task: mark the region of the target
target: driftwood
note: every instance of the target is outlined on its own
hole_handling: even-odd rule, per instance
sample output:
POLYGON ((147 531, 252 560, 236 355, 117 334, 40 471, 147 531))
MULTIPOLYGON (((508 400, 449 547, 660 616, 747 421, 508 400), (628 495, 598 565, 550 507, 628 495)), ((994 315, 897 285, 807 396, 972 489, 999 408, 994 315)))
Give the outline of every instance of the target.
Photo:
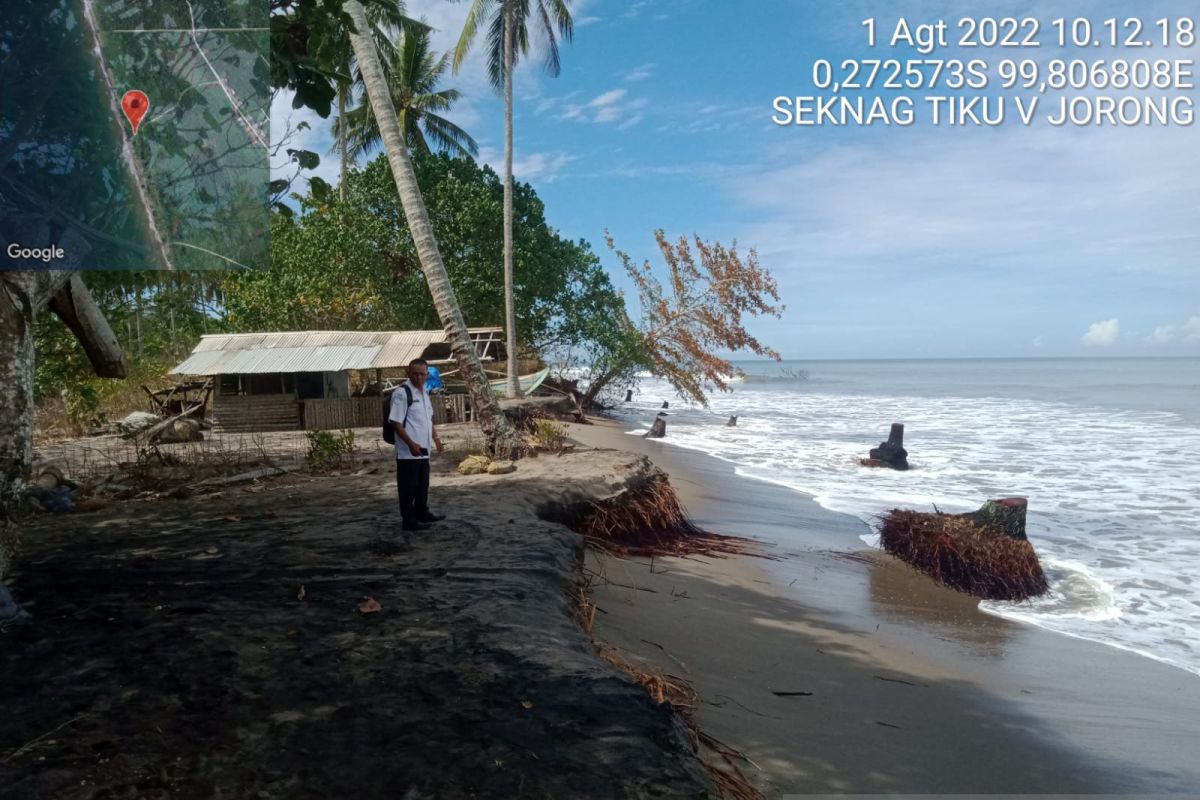
POLYGON ((153 442, 155 437, 167 430, 177 421, 191 416, 204 407, 204 403, 200 402, 178 414, 162 421, 133 435, 134 440, 143 439, 147 442, 153 442))
POLYGON ((300 468, 296 466, 286 466, 282 467, 268 466, 229 476, 223 476, 211 478, 196 483, 194 487, 222 486, 250 481, 296 471, 300 468))

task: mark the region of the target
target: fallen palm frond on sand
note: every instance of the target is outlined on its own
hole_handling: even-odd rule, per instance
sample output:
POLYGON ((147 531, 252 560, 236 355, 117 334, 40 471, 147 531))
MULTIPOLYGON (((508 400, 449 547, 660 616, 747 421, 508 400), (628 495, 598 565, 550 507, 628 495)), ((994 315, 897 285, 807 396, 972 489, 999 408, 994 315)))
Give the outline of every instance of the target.
POLYGON ((665 475, 653 475, 642 485, 614 498, 592 503, 565 521, 568 526, 585 536, 589 544, 616 556, 678 556, 697 555, 720 556, 746 554, 761 555, 750 551, 754 544, 751 540, 704 531, 692 523, 665 475))
POLYGON ((723 797, 729 800, 763 800, 764 796, 748 779, 736 762, 754 764, 748 757, 700 730, 694 719, 697 700, 696 692, 686 681, 675 676, 642 670, 623 658, 614 648, 602 645, 599 652, 603 659, 625 673, 644 688, 659 705, 667 703, 683 722, 697 752, 707 751, 720 759, 702 758, 702 763, 723 797))
POLYGON ((968 515, 949 514, 938 511, 931 513, 894 509, 883 517, 880 527, 881 543, 885 551, 928 575, 944 586, 986 599, 997 600, 1022 600, 1045 593, 1049 586, 1032 545, 1027 541, 1013 537, 968 515))

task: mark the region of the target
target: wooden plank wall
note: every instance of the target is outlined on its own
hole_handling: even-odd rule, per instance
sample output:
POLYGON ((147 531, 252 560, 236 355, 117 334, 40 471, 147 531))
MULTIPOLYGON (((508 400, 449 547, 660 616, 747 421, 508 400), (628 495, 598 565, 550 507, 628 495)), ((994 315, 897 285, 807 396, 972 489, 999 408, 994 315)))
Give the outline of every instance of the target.
POLYGON ((365 397, 361 398, 340 398, 305 400, 304 405, 304 427, 308 430, 334 430, 369 427, 381 427, 383 419, 382 400, 378 397, 365 397))
MULTIPOLYGON (((381 427, 383 419, 382 401, 377 397, 344 398, 304 401, 304 428, 310 430, 337 430, 350 428, 381 427)), ((436 425, 466 421, 468 399, 465 394, 432 395, 436 425)))
POLYGON ((468 396, 464 394, 433 395, 435 418, 435 424, 446 424, 452 422, 462 422, 467 420, 467 406, 468 396))
POLYGON ((213 396, 213 423, 215 432, 254 432, 300 430, 300 405, 295 394, 236 396, 218 395, 213 396))

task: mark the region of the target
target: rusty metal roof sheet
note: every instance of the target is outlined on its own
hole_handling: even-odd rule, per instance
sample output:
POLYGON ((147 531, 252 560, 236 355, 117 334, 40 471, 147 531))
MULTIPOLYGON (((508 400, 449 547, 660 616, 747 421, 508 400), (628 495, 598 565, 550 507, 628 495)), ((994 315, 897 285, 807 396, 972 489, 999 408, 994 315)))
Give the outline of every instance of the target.
MULTIPOLYGON (((313 372, 402 367, 421 355, 430 345, 447 342, 444 330, 391 332, 320 331, 205 335, 186 360, 171 370, 171 374, 194 375, 313 372)), ((495 328, 471 328, 471 334, 486 334, 500 330, 495 328)))

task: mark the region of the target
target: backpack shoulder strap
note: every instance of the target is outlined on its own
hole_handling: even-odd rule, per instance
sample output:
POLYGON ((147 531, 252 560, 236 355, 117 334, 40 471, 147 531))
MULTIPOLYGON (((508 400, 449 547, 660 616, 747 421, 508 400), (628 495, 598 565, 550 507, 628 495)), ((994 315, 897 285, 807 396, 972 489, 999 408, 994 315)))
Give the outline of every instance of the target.
POLYGON ((406 427, 406 424, 409 413, 414 401, 412 390, 407 384, 402 384, 401 388, 404 390, 407 402, 405 414, 401 423, 402 427, 406 427))

